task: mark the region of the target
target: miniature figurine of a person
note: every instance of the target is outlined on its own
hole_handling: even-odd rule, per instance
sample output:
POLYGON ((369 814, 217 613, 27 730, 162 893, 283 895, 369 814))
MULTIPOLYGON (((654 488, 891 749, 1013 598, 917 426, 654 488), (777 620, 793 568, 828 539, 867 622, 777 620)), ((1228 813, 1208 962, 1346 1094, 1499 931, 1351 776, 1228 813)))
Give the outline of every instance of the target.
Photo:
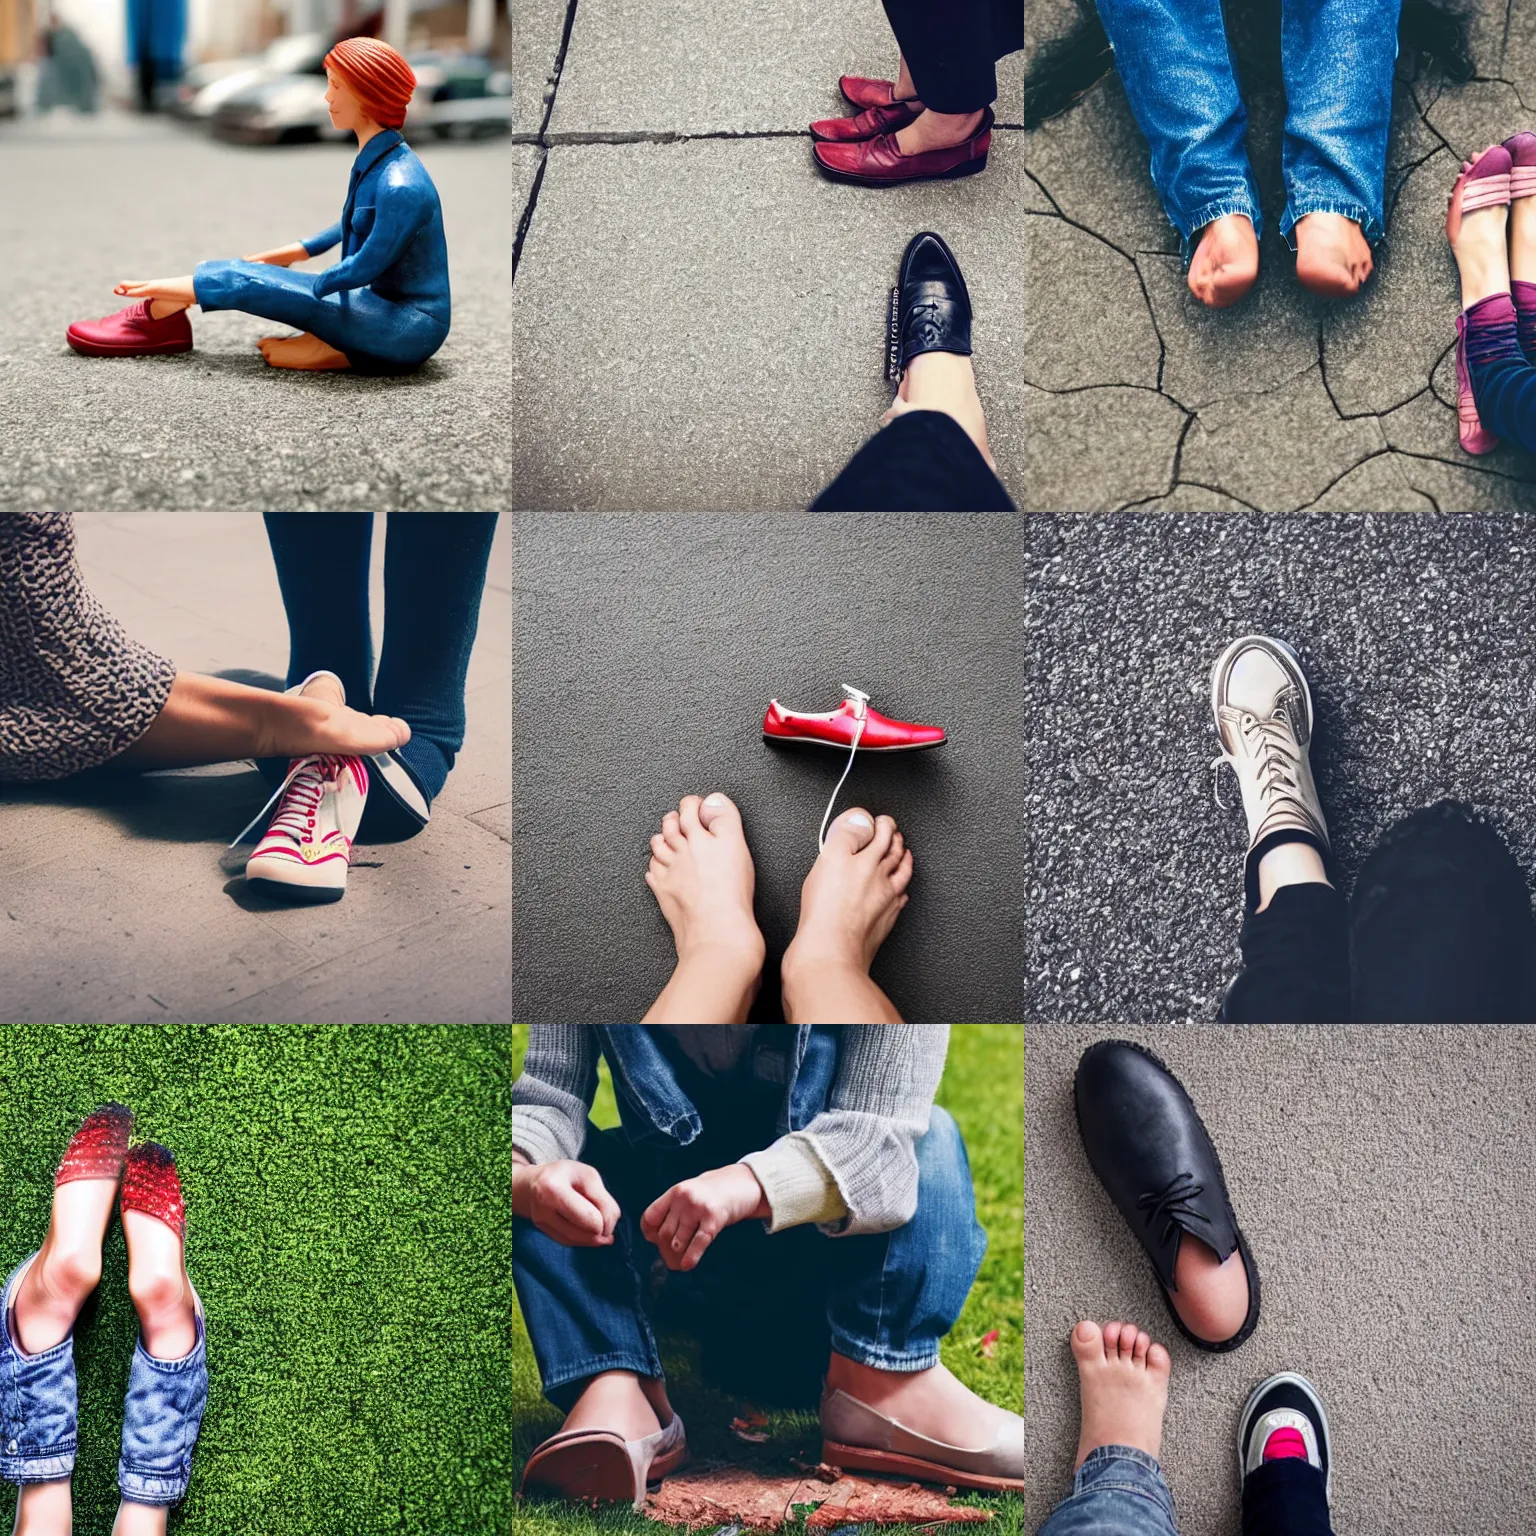
POLYGON ((238 310, 299 328, 300 336, 263 338, 258 345, 268 365, 279 368, 392 373, 418 367, 440 349, 450 329, 449 271, 441 203, 429 173, 399 133, 417 81, 408 63, 395 49, 377 39, 351 38, 338 43, 323 60, 329 82, 326 99, 334 126, 355 132, 359 147, 341 220, 312 238, 242 260, 203 261, 191 276, 119 282, 114 291, 136 301, 115 315, 70 325, 67 338, 74 351, 90 356, 134 356, 191 351, 193 344, 188 308, 238 310), (341 244, 342 260, 317 274, 289 271, 293 265, 341 244))

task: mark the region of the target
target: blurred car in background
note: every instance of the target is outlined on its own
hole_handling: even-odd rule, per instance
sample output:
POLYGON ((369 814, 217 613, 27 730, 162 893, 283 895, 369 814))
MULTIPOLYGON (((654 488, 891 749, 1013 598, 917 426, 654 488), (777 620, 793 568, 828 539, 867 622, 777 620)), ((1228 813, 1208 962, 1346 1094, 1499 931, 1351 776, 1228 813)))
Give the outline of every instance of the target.
POLYGON ((200 64, 185 71, 177 89, 172 108, 180 115, 193 119, 212 120, 226 101, 243 92, 267 82, 295 77, 318 79, 322 96, 326 85, 323 60, 331 45, 324 34, 307 33, 275 39, 262 54, 200 64))
MULTIPOLYGON (((408 139, 478 137, 511 132, 511 75, 477 54, 440 50, 412 54, 409 60, 419 82, 402 131, 408 139)), ((322 64, 316 74, 307 71, 249 78, 223 93, 209 119, 215 134, 247 142, 279 143, 351 137, 333 128, 325 100, 327 83, 322 64)), ((222 79, 202 88, 205 95, 226 83, 222 79)))

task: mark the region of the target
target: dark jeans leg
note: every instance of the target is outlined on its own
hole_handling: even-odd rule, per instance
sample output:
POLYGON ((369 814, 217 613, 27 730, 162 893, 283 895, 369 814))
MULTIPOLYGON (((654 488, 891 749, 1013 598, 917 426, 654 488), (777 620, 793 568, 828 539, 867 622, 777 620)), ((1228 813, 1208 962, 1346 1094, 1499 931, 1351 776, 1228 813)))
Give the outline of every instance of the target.
POLYGON ((1527 360, 1520 344, 1515 308, 1506 294, 1476 304, 1468 313, 1467 352, 1470 378, 1480 420, 1488 430, 1530 452, 1536 452, 1536 369, 1527 360))
POLYGON ((1351 942, 1354 964, 1355 1018, 1360 1022, 1415 1023, 1503 1023, 1536 1021, 1536 991, 1532 978, 1536 933, 1525 875, 1499 835, 1461 803, 1443 801, 1408 816, 1391 827, 1367 859, 1357 879, 1351 902, 1351 942))
POLYGON ((1344 896, 1330 884, 1308 883, 1280 887, 1263 912, 1250 912, 1244 920, 1240 941, 1242 965, 1228 989, 1219 1014, 1223 1023, 1348 1023, 1352 1017, 1348 917, 1344 896))
POLYGON ((1333 1536, 1326 1496, 1325 1480, 1321 1471, 1301 1459, 1288 1458, 1264 1464, 1244 1480, 1242 1505, 1242 1536, 1333 1536))
POLYGON ((867 440, 838 476, 812 504, 812 511, 1015 511, 1007 492, 966 432, 952 417, 942 412, 922 410, 905 413, 867 440))
POLYGON ((997 99, 996 61, 1023 46, 1023 6, 1019 0, 883 0, 887 18, 911 72, 918 95, 925 105, 943 113, 966 113, 982 109, 997 99))
POLYGON ((375 710, 405 719, 412 729, 412 739, 397 753, 412 771, 429 800, 439 794, 463 742, 465 727, 465 681, 497 518, 496 513, 390 513, 385 558, 385 637, 374 694, 375 710))

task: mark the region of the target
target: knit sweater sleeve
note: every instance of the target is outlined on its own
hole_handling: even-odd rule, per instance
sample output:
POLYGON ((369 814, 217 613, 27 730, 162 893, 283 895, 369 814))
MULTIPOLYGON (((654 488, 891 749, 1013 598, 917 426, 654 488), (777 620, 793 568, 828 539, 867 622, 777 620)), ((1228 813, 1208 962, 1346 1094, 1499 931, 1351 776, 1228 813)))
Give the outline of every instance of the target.
POLYGON ((855 1235, 892 1230, 908 1222, 916 1210, 918 1174, 914 1145, 928 1129, 930 1111, 947 1056, 949 1026, 907 1025, 844 1025, 838 1072, 827 1107, 806 1126, 741 1159, 759 1177, 771 1210, 770 1231, 814 1221, 830 1236, 855 1235), (840 1212, 827 1186, 835 1190, 840 1212))
POLYGON ((520 1075, 512 1087, 512 1145, 534 1164, 579 1158, 585 1141, 587 1120, 597 1087, 597 1055, 587 1028, 580 1025, 534 1025, 530 1026, 528 1047, 520 1075))

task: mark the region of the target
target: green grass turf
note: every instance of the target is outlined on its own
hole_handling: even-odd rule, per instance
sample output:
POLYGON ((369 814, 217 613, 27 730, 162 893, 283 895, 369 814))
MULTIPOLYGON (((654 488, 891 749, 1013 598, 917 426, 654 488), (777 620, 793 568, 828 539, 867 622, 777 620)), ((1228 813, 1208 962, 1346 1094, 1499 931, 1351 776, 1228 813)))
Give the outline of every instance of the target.
MULTIPOLYGON (((187 1502, 170 1518, 172 1536, 499 1536, 511 1527, 514 1488, 509 1443, 510 1080, 506 1030, 476 1027, 208 1027, 170 1025, 109 1028, 0 1027, 0 1261, 7 1272, 37 1248, 47 1230, 55 1167, 76 1125, 96 1104, 116 1098, 136 1111, 136 1138, 162 1140, 176 1156, 188 1207, 188 1269, 207 1309, 210 1394, 187 1502)), ((116 1470, 124 1390, 138 1326, 126 1289, 126 1249, 115 1219, 105 1247, 104 1284, 76 1327, 81 1445, 74 1483, 76 1536, 107 1536, 117 1507, 116 1470)), ((7 1531, 10 1503, 0 1493, 0 1520, 7 1531)))
MULTIPOLYGON (((953 1026, 949 1054, 937 1100, 955 1116, 967 1142, 980 1220, 990 1235, 988 1253, 957 1326, 942 1346, 943 1362, 972 1389, 1005 1408, 1023 1412, 1023 1027, 1019 1025, 953 1026), (983 1359, 976 1345, 992 1327, 1001 1333, 994 1358, 983 1359)), ((683 1338, 662 1338, 670 1395, 689 1427, 690 1450, 701 1459, 727 1459, 784 1473, 796 1452, 814 1462, 820 1454, 815 1413, 772 1412, 768 1416, 769 1444, 753 1447, 734 1441, 727 1428, 740 1403, 702 1385, 697 1374, 697 1353, 683 1338)), ((514 1303, 513 1374, 513 1471, 518 1478, 532 1447, 559 1427, 561 1414, 542 1399, 532 1347, 514 1303)), ((627 1509, 610 1507, 599 1511, 537 1503, 518 1509, 518 1536, 645 1536, 668 1529, 627 1509)), ((1023 1536, 1023 1500, 1016 1496, 988 1499, 973 1495, 959 1501, 993 1510, 995 1518, 986 1529, 995 1536, 1023 1536)), ((603 1128, 619 1123, 606 1061, 602 1064, 593 1120, 603 1128)), ((513 1026, 513 1075, 519 1071, 526 1044, 527 1026, 513 1026)), ((910 1536, 910 1527, 879 1527, 886 1536, 910 1536)), ((799 1522, 784 1529, 791 1534, 804 1528, 799 1522)))

